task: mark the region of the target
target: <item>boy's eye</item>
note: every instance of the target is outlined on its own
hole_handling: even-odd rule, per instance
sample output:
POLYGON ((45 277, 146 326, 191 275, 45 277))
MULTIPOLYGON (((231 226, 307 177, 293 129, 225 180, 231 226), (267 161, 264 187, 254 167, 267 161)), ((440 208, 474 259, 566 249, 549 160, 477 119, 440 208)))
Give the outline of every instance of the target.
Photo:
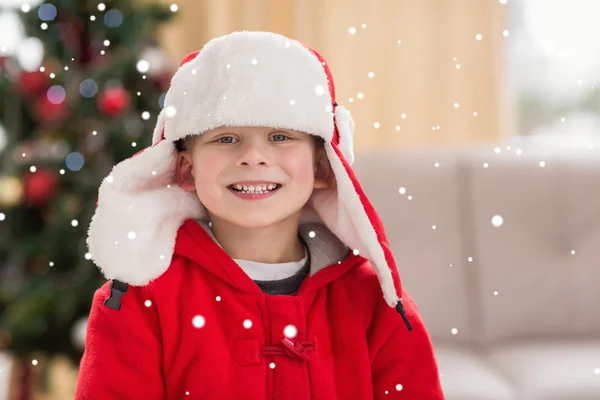
POLYGON ((218 139, 217 138, 217 142, 225 144, 235 143, 233 141, 229 140, 222 141, 224 140, 222 139, 235 139, 234 137, 230 136, 225 136, 218 139))
MULTIPOLYGON (((218 138, 216 141, 223 144, 230 144, 235 143, 239 140, 232 136, 225 136, 218 138)), ((290 137, 284 134, 275 134, 270 137, 275 141, 278 142, 286 141, 290 139, 290 137)))
POLYGON ((275 138, 274 141, 287 141, 285 140, 290 138, 287 135, 283 134, 275 134, 271 136, 271 138, 275 138), (277 139, 278 138, 280 139, 277 139))

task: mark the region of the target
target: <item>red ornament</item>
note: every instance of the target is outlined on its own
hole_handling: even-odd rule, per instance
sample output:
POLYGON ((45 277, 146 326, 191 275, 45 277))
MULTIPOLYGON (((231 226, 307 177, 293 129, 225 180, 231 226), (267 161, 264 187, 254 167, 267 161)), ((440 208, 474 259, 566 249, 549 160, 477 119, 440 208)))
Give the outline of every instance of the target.
POLYGON ((20 93, 29 98, 33 97, 41 92, 46 90, 49 86, 49 77, 44 73, 40 71, 35 71, 31 72, 24 72, 20 74, 18 78, 17 85, 20 93))
POLYGON ((35 172, 28 172, 24 177, 23 186, 25 199, 28 205, 38 207, 45 205, 57 193, 58 181, 56 174, 44 169, 40 169, 35 172))
POLYGON ((58 104, 51 103, 47 98, 45 93, 37 98, 34 105, 34 115, 37 121, 46 127, 51 127, 56 126, 63 122, 69 115, 69 109, 65 101, 58 104))
POLYGON ((123 88, 119 86, 108 88, 102 91, 100 95, 98 96, 97 105, 101 112, 110 117, 115 117, 127 110, 129 108, 131 101, 129 93, 123 88))

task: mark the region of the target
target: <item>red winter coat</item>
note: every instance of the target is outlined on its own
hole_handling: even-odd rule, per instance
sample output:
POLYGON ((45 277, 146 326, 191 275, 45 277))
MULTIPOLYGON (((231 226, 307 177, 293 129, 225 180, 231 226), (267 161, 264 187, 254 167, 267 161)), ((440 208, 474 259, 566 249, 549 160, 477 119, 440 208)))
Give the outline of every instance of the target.
POLYGON ((333 264, 306 278, 295 295, 266 295, 195 221, 189 219, 179 229, 171 265, 165 273, 145 286, 130 286, 121 298, 119 311, 104 304, 111 294, 110 281, 96 291, 89 319, 85 350, 78 378, 75 400, 242 399, 364 400, 375 399, 437 400, 444 399, 431 343, 416 306, 405 291, 402 296, 407 314, 413 328, 411 333, 396 311, 385 303, 376 274, 367 260, 351 253, 339 264, 333 264), (296 326, 297 334, 293 339, 285 339, 284 328, 289 325, 296 326))

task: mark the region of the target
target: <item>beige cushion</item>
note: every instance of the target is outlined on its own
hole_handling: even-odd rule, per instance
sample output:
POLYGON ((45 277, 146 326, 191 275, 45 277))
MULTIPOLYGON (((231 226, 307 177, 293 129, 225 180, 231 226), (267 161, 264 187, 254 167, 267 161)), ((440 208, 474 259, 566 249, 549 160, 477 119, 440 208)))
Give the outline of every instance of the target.
POLYGON ((471 230, 469 247, 476 253, 472 274, 476 277, 479 302, 472 310, 477 314, 473 317, 482 322, 476 335, 480 341, 485 342, 533 337, 565 337, 581 334, 600 334, 600 252, 600 157, 588 149, 565 149, 554 144, 521 141, 522 155, 515 154, 516 145, 508 153, 504 147, 501 154, 495 154, 492 147, 472 151, 469 158, 468 179, 470 210, 471 230), (504 222, 501 227, 494 227, 490 220, 495 214, 503 216, 504 222), (483 162, 489 162, 489 168, 483 168, 483 162), (545 167, 540 167, 540 161, 545 161, 545 167))

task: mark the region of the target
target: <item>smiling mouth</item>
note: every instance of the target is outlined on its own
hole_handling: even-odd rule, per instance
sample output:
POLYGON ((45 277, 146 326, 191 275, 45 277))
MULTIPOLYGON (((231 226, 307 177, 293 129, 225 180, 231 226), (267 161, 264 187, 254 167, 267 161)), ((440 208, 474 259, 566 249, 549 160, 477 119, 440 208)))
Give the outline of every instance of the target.
POLYGON ((228 188, 233 191, 238 193, 247 194, 265 194, 274 192, 280 189, 283 186, 280 184, 268 184, 270 185, 256 186, 229 185, 228 188))

